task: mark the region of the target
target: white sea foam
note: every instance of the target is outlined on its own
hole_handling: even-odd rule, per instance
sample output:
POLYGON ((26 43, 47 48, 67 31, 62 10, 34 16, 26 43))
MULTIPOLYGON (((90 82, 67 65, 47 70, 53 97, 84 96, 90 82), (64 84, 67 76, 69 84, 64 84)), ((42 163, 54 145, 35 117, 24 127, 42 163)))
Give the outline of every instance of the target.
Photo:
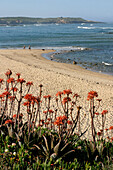
POLYGON ((34 26, 42 26, 42 24, 34 24, 34 26))
POLYGON ((92 28, 93 24, 90 24, 91 27, 85 27, 87 26, 83 27, 85 26, 79 26, 76 28, 83 29, 103 29, 103 30, 107 29, 111 29, 112 31, 113 27, 93 27, 92 28))
POLYGON ((86 49, 86 47, 82 47, 74 46, 68 46, 66 47, 42 47, 45 49, 52 49, 58 51, 66 51, 77 50, 81 50, 81 51, 86 49))
POLYGON ((79 26, 76 28, 85 29, 96 29, 96 27, 85 27, 79 26))
POLYGON ((112 64, 104 62, 102 62, 103 64, 108 66, 112 66, 112 64))

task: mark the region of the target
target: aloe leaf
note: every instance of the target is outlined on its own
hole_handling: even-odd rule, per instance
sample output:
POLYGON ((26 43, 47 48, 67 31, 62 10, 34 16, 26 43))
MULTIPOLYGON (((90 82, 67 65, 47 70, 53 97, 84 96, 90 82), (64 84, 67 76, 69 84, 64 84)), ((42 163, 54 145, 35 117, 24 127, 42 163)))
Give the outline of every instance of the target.
POLYGON ((51 149, 55 148, 54 147, 54 136, 52 134, 51 139, 51 149))
POLYGON ((100 155, 102 155, 104 148, 103 143, 100 143, 97 148, 100 155))
POLYGON ((56 154, 57 156, 58 154, 61 141, 59 141, 57 145, 54 147, 54 151, 56 154))
POLYGON ((54 164, 55 165, 60 162, 62 158, 61 157, 57 159, 54 164))
POLYGON ((43 134, 43 138, 44 138, 47 150, 49 153, 49 149, 47 140, 45 136, 43 134))
MULTIPOLYGON (((42 149, 38 145, 34 144, 33 146, 35 146, 38 150, 42 151, 42 149)), ((43 148, 44 152, 42 152, 43 155, 47 156, 47 153, 46 154, 44 148, 43 148)), ((43 147, 43 146, 42 147, 43 147)))
POLYGON ((91 141, 89 145, 89 146, 92 153, 96 152, 95 151, 94 145, 91 141))
POLYGON ((73 150, 66 152, 62 157, 62 158, 69 154, 73 152, 75 152, 75 150, 73 150))
POLYGON ((43 149, 46 154, 46 156, 47 156, 49 152, 47 151, 46 147, 45 147, 42 145, 41 145, 43 149))
POLYGON ((8 133, 11 138, 13 135, 13 131, 12 126, 10 127, 6 126, 8 127, 8 133))
POLYGON ((20 140, 20 139, 17 133, 15 132, 17 139, 18 142, 20 147, 22 146, 20 140))
POLYGON ((51 154, 50 158, 55 159, 56 159, 57 156, 56 153, 52 153, 54 154, 51 154))
POLYGON ((6 134, 1 130, 1 134, 4 135, 6 134))
POLYGON ((35 144, 32 146, 34 146, 39 150, 41 150, 39 146, 35 144))
POLYGON ((62 151, 70 144, 68 143, 66 144, 65 145, 61 150, 62 151))

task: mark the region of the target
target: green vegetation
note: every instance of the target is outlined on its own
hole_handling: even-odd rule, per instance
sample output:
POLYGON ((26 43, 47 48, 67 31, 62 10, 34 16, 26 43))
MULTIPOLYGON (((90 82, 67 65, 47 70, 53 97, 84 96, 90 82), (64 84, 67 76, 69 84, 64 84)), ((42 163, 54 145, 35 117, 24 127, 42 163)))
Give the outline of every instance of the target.
POLYGON ((86 170, 90 169, 94 170, 109 169, 113 169, 113 126, 108 127, 108 129, 105 129, 105 122, 108 110, 103 110, 101 113, 97 112, 100 106, 101 99, 94 99, 98 97, 97 92, 93 91, 89 91, 87 98, 89 105, 87 114, 89 114, 88 121, 85 114, 83 118, 81 115, 81 108, 78 104, 78 99, 80 96, 76 93, 73 94, 71 90, 69 89, 57 92, 54 102, 54 106, 52 110, 51 102, 52 98, 50 95, 42 96, 42 84, 39 85, 39 91, 37 97, 30 93, 31 87, 33 84, 33 82, 26 82, 22 77, 21 79, 19 73, 16 74, 16 78, 11 77, 12 73, 10 69, 5 73, 6 77, 5 81, 0 77, 0 88, 1 92, 0 97, 0 169, 7 170, 25 169, 36 170, 40 169, 44 170, 67 169, 71 170, 74 169, 86 170), (90 129, 91 131, 91 140, 89 140, 83 135, 90 129), (89 125, 85 129, 81 130, 84 121, 90 122, 89 125), (84 136, 85 139, 81 138, 84 136), (21 107, 25 107, 24 109, 21 107))
POLYGON ((60 23, 64 24, 67 23, 97 23, 97 22, 86 20, 85 20, 81 18, 72 18, 68 17, 64 18, 65 17, 51 18, 38 18, 22 17, 3 17, 5 18, 0 18, 0 25, 17 25, 32 24, 45 24, 60 23))

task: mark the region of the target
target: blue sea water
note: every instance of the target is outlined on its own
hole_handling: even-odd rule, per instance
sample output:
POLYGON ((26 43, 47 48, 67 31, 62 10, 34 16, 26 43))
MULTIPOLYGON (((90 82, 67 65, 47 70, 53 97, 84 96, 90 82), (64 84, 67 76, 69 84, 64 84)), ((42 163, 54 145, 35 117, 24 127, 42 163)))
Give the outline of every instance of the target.
POLYGON ((9 26, 0 26, 0 49, 12 49, 23 48, 24 44, 28 49, 29 44, 32 48, 43 49, 56 49, 56 54, 55 52, 51 59, 51 57, 47 55, 44 57, 60 62, 73 63, 73 61, 76 61, 78 65, 79 65, 87 69, 91 69, 91 70, 104 73, 113 75, 113 24, 105 23, 96 23, 92 24, 88 23, 78 23, 76 24, 41 24, 31 25, 9 26))

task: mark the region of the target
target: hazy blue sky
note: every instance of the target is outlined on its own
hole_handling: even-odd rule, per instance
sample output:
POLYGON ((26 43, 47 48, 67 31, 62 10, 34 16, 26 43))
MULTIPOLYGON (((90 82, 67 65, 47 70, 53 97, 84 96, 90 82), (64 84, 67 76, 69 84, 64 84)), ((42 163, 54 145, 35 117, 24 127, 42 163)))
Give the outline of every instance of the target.
POLYGON ((0 0, 0 17, 13 16, 20 16, 39 17, 82 17, 82 18, 90 20, 103 21, 113 22, 113 0, 0 0))

